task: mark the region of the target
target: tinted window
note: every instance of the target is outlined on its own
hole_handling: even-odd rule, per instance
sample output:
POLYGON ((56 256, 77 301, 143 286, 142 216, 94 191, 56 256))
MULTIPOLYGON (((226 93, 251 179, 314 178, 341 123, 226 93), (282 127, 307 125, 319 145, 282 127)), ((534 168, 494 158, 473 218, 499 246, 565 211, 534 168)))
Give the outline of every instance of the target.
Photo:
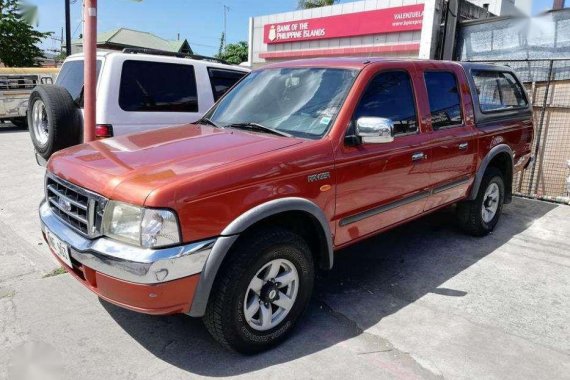
POLYGON ((520 84, 515 80, 514 76, 510 73, 494 71, 474 71, 473 76, 474 81, 479 100, 481 110, 485 112, 509 109, 527 106, 527 102, 520 84))
MULTIPOLYGON (((84 81, 84 60, 77 60, 75 61, 68 61, 63 64, 56 80, 56 84, 63 87, 68 90, 74 100, 82 105, 82 92, 84 81)), ((101 66, 101 60, 96 60, 96 76, 98 79, 101 66)))
POLYGON ((209 77, 211 82, 214 99, 216 101, 230 88, 247 73, 244 72, 214 68, 208 68, 209 77))
POLYGON ((157 62, 133 61, 124 61, 121 78, 119 96, 119 106, 126 111, 132 111, 187 112, 198 112, 198 107, 197 91, 195 75, 193 66, 189 65, 174 64, 157 62))
POLYGON ((406 72, 398 71, 381 73, 372 79, 358 105, 355 114, 355 120, 361 117, 379 117, 388 118, 393 121, 396 135, 414 133, 418 130, 414 97, 409 76, 406 72))
POLYGON ((460 103, 460 98, 456 78, 454 74, 447 72, 428 72, 424 74, 428 95, 432 124, 432 128, 436 130, 446 126, 459 125, 462 123, 462 119, 460 103))

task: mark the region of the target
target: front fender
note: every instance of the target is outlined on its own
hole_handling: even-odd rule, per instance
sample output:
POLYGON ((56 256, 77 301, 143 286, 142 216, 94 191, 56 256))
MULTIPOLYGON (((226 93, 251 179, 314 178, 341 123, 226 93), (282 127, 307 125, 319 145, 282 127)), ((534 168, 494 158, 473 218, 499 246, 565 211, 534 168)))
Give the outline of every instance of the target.
POLYGON ((223 261, 240 234, 256 223, 274 215, 289 211, 302 211, 310 214, 317 220, 321 227, 326 241, 326 251, 322 253, 321 257, 324 269, 328 269, 332 268, 333 262, 333 250, 332 235, 329 227, 328 220, 320 207, 314 203, 306 199, 297 197, 288 197, 274 200, 264 203, 253 208, 242 214, 234 220, 222 231, 221 235, 213 246, 212 250, 205 263, 192 303, 189 315, 196 317, 200 317, 204 315, 215 279, 223 261))

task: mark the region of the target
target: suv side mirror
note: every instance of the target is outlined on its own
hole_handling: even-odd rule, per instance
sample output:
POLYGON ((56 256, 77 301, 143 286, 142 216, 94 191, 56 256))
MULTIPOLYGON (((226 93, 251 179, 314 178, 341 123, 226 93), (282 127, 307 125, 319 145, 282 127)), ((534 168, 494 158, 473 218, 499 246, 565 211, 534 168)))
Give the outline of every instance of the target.
POLYGON ((393 121, 387 118, 375 117, 361 117, 356 122, 356 135, 361 138, 362 143, 388 143, 394 141, 394 126, 393 121))

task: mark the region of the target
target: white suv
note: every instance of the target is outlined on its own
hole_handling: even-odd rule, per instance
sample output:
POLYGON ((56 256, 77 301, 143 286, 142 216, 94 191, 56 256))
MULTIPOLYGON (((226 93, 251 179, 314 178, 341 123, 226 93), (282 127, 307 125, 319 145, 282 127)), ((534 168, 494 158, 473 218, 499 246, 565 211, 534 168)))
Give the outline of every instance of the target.
MULTIPOLYGON (((97 52, 97 72, 96 137, 103 138, 170 126, 195 122, 231 87, 250 71, 246 68, 223 63, 212 58, 197 56, 183 57, 141 49, 126 49, 122 52, 97 52)), ((54 84, 37 86, 31 94, 28 104, 28 121, 32 140, 38 154, 46 160, 56 151, 82 142, 83 100, 83 53, 67 57, 54 84)))

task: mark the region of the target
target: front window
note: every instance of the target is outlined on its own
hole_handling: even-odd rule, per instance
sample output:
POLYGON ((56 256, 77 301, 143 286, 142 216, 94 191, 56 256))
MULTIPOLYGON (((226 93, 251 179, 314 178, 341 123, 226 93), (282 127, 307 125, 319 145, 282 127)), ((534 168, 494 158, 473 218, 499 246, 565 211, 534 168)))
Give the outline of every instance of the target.
POLYGON ((388 71, 376 75, 369 83, 357 107, 353 118, 355 121, 362 117, 378 117, 390 119, 394 124, 394 136, 400 136, 418 133, 418 127, 414 95, 410 75, 404 71, 388 71))
POLYGON ((267 69, 253 72, 245 78, 218 103, 206 116, 219 126, 228 126, 241 123, 256 123, 280 132, 299 137, 316 139, 321 137, 328 131, 341 107, 346 96, 357 75, 357 70, 317 68, 283 68, 279 69, 267 69))

